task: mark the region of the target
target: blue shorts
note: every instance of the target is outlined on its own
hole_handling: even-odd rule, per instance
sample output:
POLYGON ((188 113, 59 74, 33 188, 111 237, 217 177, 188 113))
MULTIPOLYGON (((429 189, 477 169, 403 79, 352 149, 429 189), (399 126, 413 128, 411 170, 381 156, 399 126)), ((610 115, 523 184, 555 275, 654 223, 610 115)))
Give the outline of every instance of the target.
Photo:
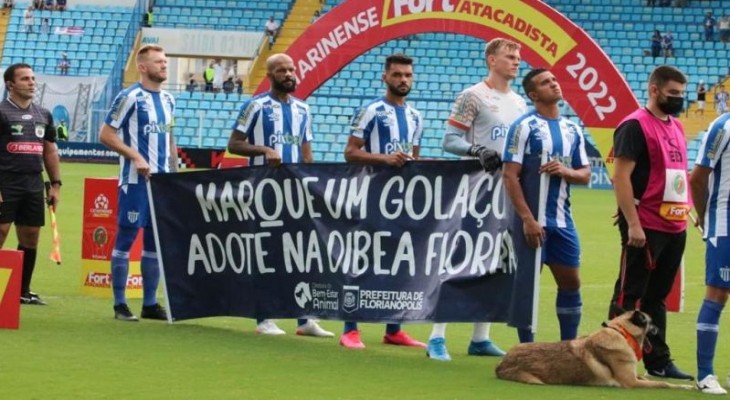
POLYGON ((139 183, 137 184, 131 184, 123 185, 118 188, 118 224, 121 226, 136 228, 142 228, 151 227, 151 221, 147 191, 147 187, 146 183, 139 183))
POLYGON ((576 268, 580 266, 580 246, 577 234, 576 228, 565 228, 545 227, 545 240, 542 247, 542 263, 550 265, 557 264, 576 268))
POLYGON ((706 274, 705 281, 706 285, 721 288, 730 289, 730 237, 719 237, 707 240, 706 245, 706 274))

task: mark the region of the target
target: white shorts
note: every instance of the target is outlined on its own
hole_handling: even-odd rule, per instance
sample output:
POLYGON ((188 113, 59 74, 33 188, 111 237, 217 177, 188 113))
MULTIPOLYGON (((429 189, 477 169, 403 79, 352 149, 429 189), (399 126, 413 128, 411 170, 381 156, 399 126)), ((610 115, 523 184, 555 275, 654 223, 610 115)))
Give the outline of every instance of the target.
POLYGON ((705 106, 705 101, 699 101, 697 102, 698 106, 699 111, 700 110, 704 110, 705 106))

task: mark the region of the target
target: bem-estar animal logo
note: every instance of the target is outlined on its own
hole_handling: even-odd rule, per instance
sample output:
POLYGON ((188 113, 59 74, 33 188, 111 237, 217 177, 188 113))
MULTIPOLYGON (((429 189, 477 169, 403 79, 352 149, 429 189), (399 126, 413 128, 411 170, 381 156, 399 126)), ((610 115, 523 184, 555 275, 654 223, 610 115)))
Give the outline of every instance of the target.
POLYGON ((303 309, 307 307, 305 306, 312 300, 312 296, 309 283, 303 282, 299 282, 296 286, 294 292, 295 301, 298 306, 303 309))

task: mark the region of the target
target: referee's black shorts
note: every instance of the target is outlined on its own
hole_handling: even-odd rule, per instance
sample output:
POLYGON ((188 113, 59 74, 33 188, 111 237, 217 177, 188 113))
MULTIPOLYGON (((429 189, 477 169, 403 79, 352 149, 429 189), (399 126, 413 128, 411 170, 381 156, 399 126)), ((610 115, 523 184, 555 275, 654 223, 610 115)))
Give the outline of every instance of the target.
POLYGON ((43 179, 41 174, 19 174, 4 172, 0 172, 0 192, 3 201, 0 204, 0 224, 14 223, 19 226, 26 226, 39 227, 44 225, 45 221, 45 207, 43 179))

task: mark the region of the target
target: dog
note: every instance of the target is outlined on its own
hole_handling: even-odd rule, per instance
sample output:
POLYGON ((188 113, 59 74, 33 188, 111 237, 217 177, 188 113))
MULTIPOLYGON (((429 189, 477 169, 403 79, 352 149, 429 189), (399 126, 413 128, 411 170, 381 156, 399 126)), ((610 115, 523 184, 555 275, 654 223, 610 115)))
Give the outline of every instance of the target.
POLYGON ((515 381, 532 384, 579 385, 633 388, 659 388, 692 389, 690 385, 678 385, 660 381, 650 381, 636 375, 637 362, 642 358, 642 346, 647 334, 657 330, 647 314, 637 310, 626 312, 603 324, 603 328, 595 333, 572 340, 555 343, 522 343, 510 349, 496 368, 496 374, 499 379, 515 381))

